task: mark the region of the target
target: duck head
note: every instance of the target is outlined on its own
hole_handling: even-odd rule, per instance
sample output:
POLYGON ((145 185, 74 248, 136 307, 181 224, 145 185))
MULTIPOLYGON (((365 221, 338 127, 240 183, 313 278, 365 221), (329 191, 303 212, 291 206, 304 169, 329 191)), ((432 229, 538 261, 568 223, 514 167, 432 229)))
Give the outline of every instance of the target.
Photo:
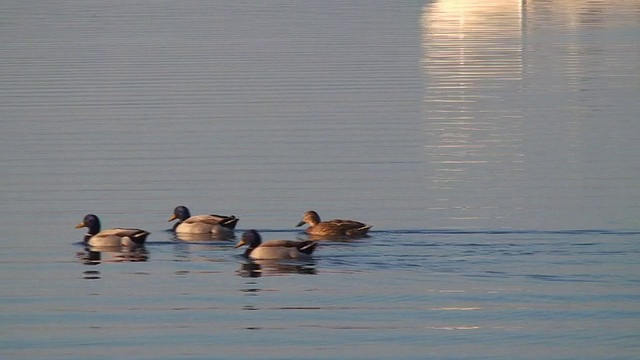
POLYGON ((234 247, 234 248, 238 248, 242 246, 247 245, 249 249, 254 249, 258 247, 261 243, 261 237, 259 233, 255 230, 251 229, 253 230, 248 230, 243 233, 240 240, 234 247))
POLYGON ((309 225, 313 226, 317 224, 321 221, 319 216, 317 212, 311 210, 304 213, 302 220, 295 227, 299 227, 305 224, 309 224, 309 225))
POLYGON ((101 226, 99 218, 93 214, 87 214, 80 223, 75 226, 76 230, 84 227, 88 228, 87 234, 84 239, 85 242, 94 235, 99 234, 101 226))
POLYGON ((169 222, 174 220, 179 219, 180 221, 181 222, 187 219, 192 216, 191 215, 189 209, 185 206, 180 205, 182 206, 178 206, 174 208, 173 214, 167 221, 169 222))

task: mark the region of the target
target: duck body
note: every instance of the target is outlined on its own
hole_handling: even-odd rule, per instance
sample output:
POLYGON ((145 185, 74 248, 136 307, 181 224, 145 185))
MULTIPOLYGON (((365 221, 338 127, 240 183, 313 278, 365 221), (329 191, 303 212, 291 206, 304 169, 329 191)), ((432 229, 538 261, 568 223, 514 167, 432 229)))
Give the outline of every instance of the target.
POLYGON ((178 223, 174 226, 174 230, 176 233, 195 234, 208 234, 233 235, 234 231, 232 228, 224 227, 223 222, 229 218, 227 218, 214 215, 198 215, 190 217, 185 220, 178 223))
POLYGON ((89 214, 84 217, 83 221, 76 225, 76 228, 88 227, 88 231, 84 238, 84 243, 90 246, 109 247, 143 245, 150 233, 144 230, 136 228, 116 228, 101 230, 101 224, 99 218, 93 214, 89 214))
POLYGON ((305 232, 310 235, 318 236, 341 237, 359 237, 366 236, 368 231, 372 228, 372 226, 358 221, 352 220, 334 219, 326 221, 321 221, 319 215, 314 211, 307 211, 300 222, 295 227, 299 227, 305 224, 309 224, 305 232))
POLYGON ((255 230, 249 230, 244 232, 240 241, 235 247, 236 248, 246 245, 249 246, 243 255, 254 260, 281 260, 290 259, 305 260, 310 259, 312 254, 317 246, 317 242, 309 240, 305 241, 283 240, 270 240, 263 242, 259 233, 255 230))
POLYGON ((190 211, 184 206, 179 206, 174 209, 173 214, 168 221, 179 220, 173 227, 173 231, 177 233, 192 234, 204 234, 209 233, 216 235, 233 236, 235 227, 239 220, 236 216, 213 215, 199 215, 191 216, 190 211))

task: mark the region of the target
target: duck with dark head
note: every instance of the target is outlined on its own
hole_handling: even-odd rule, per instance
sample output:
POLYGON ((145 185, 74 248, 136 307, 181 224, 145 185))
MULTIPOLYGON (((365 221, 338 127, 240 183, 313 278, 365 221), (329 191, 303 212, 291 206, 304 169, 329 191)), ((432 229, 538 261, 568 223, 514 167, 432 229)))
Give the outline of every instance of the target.
POLYGON ((316 241, 309 240, 305 241, 285 240, 270 240, 263 242, 261 236, 257 231, 252 229, 243 233, 241 239, 235 247, 238 248, 245 245, 248 247, 244 253, 245 257, 255 260, 280 260, 291 259, 306 260, 310 259, 312 254, 318 245, 316 241))
POLYGON ((75 228, 81 228, 86 227, 88 230, 84 238, 84 244, 91 246, 111 247, 122 246, 130 246, 143 245, 150 233, 144 230, 136 228, 114 228, 101 230, 101 224, 99 218, 94 214, 87 214, 83 219, 75 228))

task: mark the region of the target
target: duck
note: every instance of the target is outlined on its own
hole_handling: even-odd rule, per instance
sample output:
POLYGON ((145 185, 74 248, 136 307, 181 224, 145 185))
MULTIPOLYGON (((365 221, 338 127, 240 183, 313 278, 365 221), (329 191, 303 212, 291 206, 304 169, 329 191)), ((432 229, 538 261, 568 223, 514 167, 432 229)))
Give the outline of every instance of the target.
POLYGON ((246 231, 242 234, 241 239, 235 246, 236 249, 245 245, 249 247, 244 251, 244 256, 253 260, 284 260, 288 259, 305 260, 310 259, 312 254, 316 248, 318 243, 312 240, 301 241, 289 240, 270 240, 263 242, 260 234, 256 230, 252 229, 246 231))
POLYGON ((239 219, 233 215, 229 216, 210 214, 212 215, 198 215, 192 216, 188 208, 181 205, 174 208, 173 215, 167 220, 170 222, 178 219, 179 221, 171 229, 177 233, 190 234, 203 234, 210 233, 214 235, 233 236, 235 227, 239 219))
POLYGON ((80 223, 75 226, 76 229, 86 227, 88 230, 83 241, 88 246, 109 247, 130 246, 143 245, 150 233, 144 230, 136 228, 116 228, 101 230, 101 224, 99 218, 94 214, 87 214, 80 223))
POLYGON ((302 220, 295 227, 299 227, 305 224, 309 224, 305 231, 308 235, 321 236, 348 237, 361 237, 366 236, 368 231, 372 228, 372 226, 358 221, 352 220, 335 219, 326 221, 321 221, 320 217, 316 211, 311 210, 304 213, 302 220))

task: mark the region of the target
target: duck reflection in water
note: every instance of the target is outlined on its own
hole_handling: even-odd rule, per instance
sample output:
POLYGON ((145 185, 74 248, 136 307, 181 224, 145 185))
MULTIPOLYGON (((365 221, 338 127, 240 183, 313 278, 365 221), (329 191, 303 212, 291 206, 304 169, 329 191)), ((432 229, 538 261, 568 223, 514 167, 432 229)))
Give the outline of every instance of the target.
POLYGON ((265 276, 279 276, 293 274, 312 275, 316 275, 317 271, 315 262, 296 263, 290 262, 284 263, 278 260, 255 260, 247 259, 240 267, 237 271, 238 275, 242 277, 255 278, 265 276))
POLYGON ((76 253, 77 258, 85 265, 97 265, 103 263, 141 262, 146 262, 149 258, 149 251, 142 245, 140 246, 101 247, 95 246, 86 246, 83 252, 76 253))
POLYGON ((228 242, 236 238, 233 232, 230 233, 226 232, 218 232, 216 233, 201 233, 197 234, 185 233, 174 233, 173 239, 177 241, 190 243, 209 243, 219 241, 223 241, 228 242))

